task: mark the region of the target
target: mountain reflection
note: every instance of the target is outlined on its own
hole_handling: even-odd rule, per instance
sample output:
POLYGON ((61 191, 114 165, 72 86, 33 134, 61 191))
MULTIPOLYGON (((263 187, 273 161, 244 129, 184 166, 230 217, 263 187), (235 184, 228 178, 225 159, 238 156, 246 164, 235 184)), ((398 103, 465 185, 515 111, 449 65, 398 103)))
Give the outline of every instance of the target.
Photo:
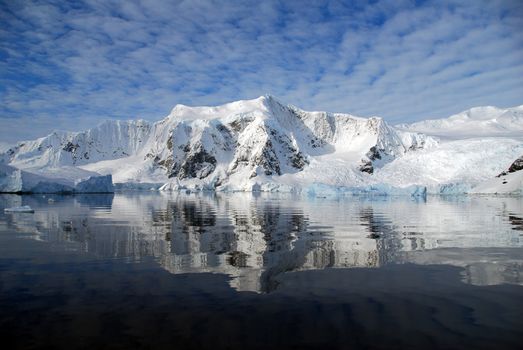
POLYGON ((279 278, 285 272, 329 268, 378 267, 392 263, 443 264, 463 267, 463 282, 481 285, 507 283, 522 284, 523 257, 521 227, 522 200, 510 198, 432 198, 426 202, 417 202, 406 199, 366 200, 362 198, 337 200, 283 196, 255 196, 248 194, 214 195, 198 195, 145 193, 135 194, 69 196, 0 196, 0 206, 31 205, 36 214, 2 214, 1 223, 22 236, 49 242, 56 249, 76 250, 104 258, 123 258, 136 261, 148 256, 154 257, 166 270, 174 274, 210 272, 229 275, 231 286, 240 291, 270 292, 278 288, 279 278))

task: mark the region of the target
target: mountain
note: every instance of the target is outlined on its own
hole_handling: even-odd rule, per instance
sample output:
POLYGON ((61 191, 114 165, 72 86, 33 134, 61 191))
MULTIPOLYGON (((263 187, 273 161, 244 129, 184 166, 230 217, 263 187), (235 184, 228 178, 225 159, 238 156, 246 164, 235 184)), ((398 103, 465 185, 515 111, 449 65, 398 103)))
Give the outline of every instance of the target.
POLYGON ((460 138, 487 136, 523 137, 523 105, 504 109, 491 106, 479 107, 472 108, 447 118, 420 121, 412 124, 404 124, 396 125, 398 129, 414 132, 418 132, 441 137, 460 138))
POLYGON ((518 125, 523 125, 522 107, 504 110, 488 107, 476 108, 444 120, 424 122, 394 127, 377 117, 363 118, 347 114, 323 112, 308 112, 280 102, 272 96, 262 96, 256 99, 239 101, 215 107, 194 107, 176 105, 168 116, 162 120, 151 124, 144 121, 108 121, 92 129, 80 133, 57 132, 34 141, 21 142, 0 155, 0 159, 10 166, 43 176, 64 172, 78 177, 80 173, 111 175, 116 183, 126 183, 128 188, 140 183, 167 190, 278 191, 307 193, 314 195, 321 193, 403 193, 420 193, 420 187, 428 186, 431 192, 467 189, 498 174, 523 153, 523 144, 518 138, 518 125), (504 133, 492 131, 489 135, 494 137, 473 138, 469 136, 449 141, 448 135, 457 136, 464 119, 468 123, 489 122, 493 119, 506 128, 512 124, 513 130, 504 133))
POLYGON ((141 143, 147 140, 151 128, 149 124, 141 119, 136 121, 107 121, 85 132, 70 132, 56 131, 45 137, 32 141, 21 142, 6 151, 3 155, 4 160, 20 168, 36 168, 84 165, 103 160, 110 160, 125 157, 136 153, 141 147, 141 143))

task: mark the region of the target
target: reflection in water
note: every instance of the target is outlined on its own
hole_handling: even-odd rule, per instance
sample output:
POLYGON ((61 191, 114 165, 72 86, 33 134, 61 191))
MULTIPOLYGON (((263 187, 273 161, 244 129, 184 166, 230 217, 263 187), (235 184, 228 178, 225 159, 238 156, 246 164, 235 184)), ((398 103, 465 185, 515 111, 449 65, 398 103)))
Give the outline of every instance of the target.
POLYGON ((270 292, 278 288, 279 278, 284 272, 328 268, 376 267, 402 263, 455 265, 463 268, 463 281, 471 284, 486 285, 506 283, 523 284, 522 223, 523 204, 521 200, 510 198, 454 198, 449 200, 433 198, 426 202, 403 200, 349 200, 299 199, 286 196, 254 196, 247 194, 220 195, 144 194, 119 194, 115 195, 57 196, 0 196, 1 208, 18 205, 32 205, 36 214, 1 214, 0 231, 17 231, 21 236, 49 242, 58 249, 76 250, 106 258, 123 258, 136 262, 148 256, 153 257, 168 271, 174 274, 210 272, 229 275, 231 286, 240 291, 270 292))
POLYGON ((511 212, 508 216, 508 218, 513 226, 513 229, 516 230, 523 231, 523 217, 518 216, 512 213, 511 212))

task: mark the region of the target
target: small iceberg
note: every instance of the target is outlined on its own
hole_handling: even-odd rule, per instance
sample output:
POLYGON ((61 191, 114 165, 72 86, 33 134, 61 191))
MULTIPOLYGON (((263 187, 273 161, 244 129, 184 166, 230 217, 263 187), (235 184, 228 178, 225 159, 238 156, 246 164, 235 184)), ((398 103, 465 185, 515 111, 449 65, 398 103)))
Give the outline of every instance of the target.
POLYGON ((34 213, 34 211, 30 206, 26 205, 24 206, 14 207, 10 208, 6 208, 5 207, 4 212, 9 212, 28 213, 34 213))

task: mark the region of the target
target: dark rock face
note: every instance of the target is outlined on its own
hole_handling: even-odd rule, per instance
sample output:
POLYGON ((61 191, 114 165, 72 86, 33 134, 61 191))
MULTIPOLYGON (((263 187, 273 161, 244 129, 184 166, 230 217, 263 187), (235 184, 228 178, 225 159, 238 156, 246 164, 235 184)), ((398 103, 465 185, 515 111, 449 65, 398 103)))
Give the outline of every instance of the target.
POLYGON ((385 155, 385 150, 377 148, 376 146, 372 146, 366 154, 368 158, 368 160, 362 159, 362 164, 359 168, 360 172, 365 172, 373 175, 374 169, 373 161, 380 160, 383 158, 382 154, 385 155))
POLYGON ((373 166, 371 161, 365 161, 359 168, 359 169, 361 172, 365 172, 371 174, 373 174, 373 166))
POLYGON ((274 151, 272 143, 269 139, 265 144, 263 150, 260 155, 257 156, 254 160, 254 165, 259 165, 263 168, 266 175, 272 175, 274 174, 281 175, 280 163, 274 151))
MULTIPOLYGON (((298 170, 302 170, 305 165, 308 164, 308 160, 304 157, 302 152, 294 147, 291 140, 287 135, 283 135, 279 133, 274 130, 271 130, 271 134, 277 142, 284 148, 287 160, 289 165, 298 170)), ((280 175, 280 173, 277 174, 280 175)))
POLYGON ((189 156, 182 165, 181 170, 179 175, 182 179, 187 177, 192 178, 198 177, 198 178, 202 179, 206 177, 213 172, 216 166, 216 161, 215 157, 206 152, 204 149, 201 149, 195 153, 189 155, 189 156))
POLYGON ((262 141, 264 146, 260 149, 256 149, 251 145, 237 146, 236 153, 229 174, 233 173, 240 167, 250 167, 252 170, 250 178, 256 177, 258 174, 256 170, 259 166, 265 175, 281 175, 287 166, 297 170, 302 170, 307 163, 308 165, 308 160, 298 148, 294 146, 292 140, 286 135, 271 127, 265 125, 258 128, 260 135, 267 135, 266 139, 262 141))
MULTIPOLYGON (((71 156, 73 164, 76 164, 77 160, 80 156, 81 159, 82 155, 83 154, 78 155, 77 153, 79 152, 80 146, 79 144, 76 144, 70 141, 68 141, 64 146, 62 149, 63 151, 71 153, 71 156)), ((88 159, 89 159, 89 157, 85 158, 88 159)), ((87 152, 84 153, 87 154, 87 152)))
POLYGON ((187 152, 187 157, 183 159, 183 161, 172 164, 172 161, 167 160, 162 163, 161 160, 158 164, 168 168, 172 166, 172 168, 168 175, 170 178, 177 177, 181 179, 192 178, 197 178, 202 179, 206 177, 215 170, 217 161, 215 157, 207 152, 203 147, 199 146, 193 151, 187 152))
POLYGON ((384 150, 380 150, 375 146, 374 146, 370 148, 369 152, 366 154, 371 161, 382 158, 381 153, 384 150))
POLYGON ((523 170, 523 156, 521 156, 513 162, 507 171, 504 171, 498 175, 496 176, 499 177, 504 176, 510 173, 513 173, 518 171, 523 170))
POLYGON ((511 173, 521 170, 523 170, 523 156, 521 156, 521 157, 515 160, 510 167, 509 166, 508 172, 511 173))
POLYGON ((169 171, 172 169, 173 165, 173 161, 172 157, 168 157, 168 158, 161 160, 158 156, 154 158, 155 165, 156 164, 162 167, 166 170, 169 171))
POLYGON ((303 170, 304 166, 309 163, 308 162, 306 158, 304 158, 303 154, 300 152, 296 152, 298 153, 293 153, 290 159, 290 162, 293 167, 299 170, 303 170))
POLYGON ((73 143, 69 141, 62 149, 67 152, 72 152, 72 153, 76 152, 76 151, 79 147, 79 145, 77 144, 73 144, 73 143))

